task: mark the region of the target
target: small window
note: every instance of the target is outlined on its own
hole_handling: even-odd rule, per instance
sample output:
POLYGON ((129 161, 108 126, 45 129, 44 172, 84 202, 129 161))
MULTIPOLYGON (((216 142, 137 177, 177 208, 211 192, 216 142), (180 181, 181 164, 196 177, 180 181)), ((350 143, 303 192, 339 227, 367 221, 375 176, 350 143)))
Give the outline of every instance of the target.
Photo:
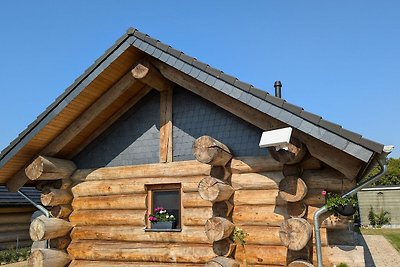
POLYGON ((147 207, 148 207, 147 214, 148 212, 147 221, 147 230, 151 229, 155 231, 175 231, 181 229, 181 184, 163 184, 161 185, 147 185, 148 198, 147 207), (163 220, 168 220, 168 222, 159 222, 160 217, 163 220))

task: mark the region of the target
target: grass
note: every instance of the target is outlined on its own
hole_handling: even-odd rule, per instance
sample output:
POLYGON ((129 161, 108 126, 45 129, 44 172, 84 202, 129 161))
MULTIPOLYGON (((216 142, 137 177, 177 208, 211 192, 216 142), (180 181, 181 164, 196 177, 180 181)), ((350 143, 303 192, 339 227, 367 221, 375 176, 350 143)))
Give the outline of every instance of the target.
POLYGON ((14 263, 27 260, 29 256, 31 247, 26 247, 28 248, 12 249, 4 250, 0 251, 0 265, 8 264, 10 263, 14 263))
POLYGON ((382 229, 361 229, 361 233, 364 235, 382 235, 394 246, 396 250, 400 252, 400 229, 384 229, 380 228, 382 229))

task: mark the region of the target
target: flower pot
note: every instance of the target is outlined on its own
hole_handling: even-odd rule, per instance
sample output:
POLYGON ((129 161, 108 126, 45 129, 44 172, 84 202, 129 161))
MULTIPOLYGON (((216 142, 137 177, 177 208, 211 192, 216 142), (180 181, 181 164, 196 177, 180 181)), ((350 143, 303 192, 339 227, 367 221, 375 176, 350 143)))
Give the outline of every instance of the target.
POLYGON ((174 223, 176 223, 172 221, 168 221, 166 222, 160 222, 152 223, 152 229, 173 229, 174 227, 174 223))
POLYGON ((354 207, 352 203, 350 203, 345 206, 338 206, 335 210, 340 214, 344 216, 349 216, 353 215, 356 211, 357 210, 356 207, 354 207))

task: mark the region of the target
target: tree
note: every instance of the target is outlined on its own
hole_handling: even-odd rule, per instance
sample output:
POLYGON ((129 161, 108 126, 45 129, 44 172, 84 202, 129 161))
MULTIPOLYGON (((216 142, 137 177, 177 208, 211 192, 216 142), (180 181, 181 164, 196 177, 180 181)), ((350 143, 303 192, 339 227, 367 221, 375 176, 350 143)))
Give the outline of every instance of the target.
MULTIPOLYGON (((385 175, 377 182, 372 185, 400 185, 400 158, 396 159, 393 158, 389 158, 388 163, 388 169, 385 175)), ((380 167, 378 165, 377 168, 376 166, 368 177, 371 177, 375 175, 380 171, 380 167)))

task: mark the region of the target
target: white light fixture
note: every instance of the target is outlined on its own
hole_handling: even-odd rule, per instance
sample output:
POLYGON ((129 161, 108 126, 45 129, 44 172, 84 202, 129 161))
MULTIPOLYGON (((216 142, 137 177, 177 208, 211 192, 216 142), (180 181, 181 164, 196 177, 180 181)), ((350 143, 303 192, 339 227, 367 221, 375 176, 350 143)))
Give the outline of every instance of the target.
POLYGON ((284 128, 268 131, 263 132, 261 138, 259 145, 260 148, 273 147, 275 147, 276 150, 283 149, 287 150, 291 136, 292 130, 291 126, 290 127, 284 128))

